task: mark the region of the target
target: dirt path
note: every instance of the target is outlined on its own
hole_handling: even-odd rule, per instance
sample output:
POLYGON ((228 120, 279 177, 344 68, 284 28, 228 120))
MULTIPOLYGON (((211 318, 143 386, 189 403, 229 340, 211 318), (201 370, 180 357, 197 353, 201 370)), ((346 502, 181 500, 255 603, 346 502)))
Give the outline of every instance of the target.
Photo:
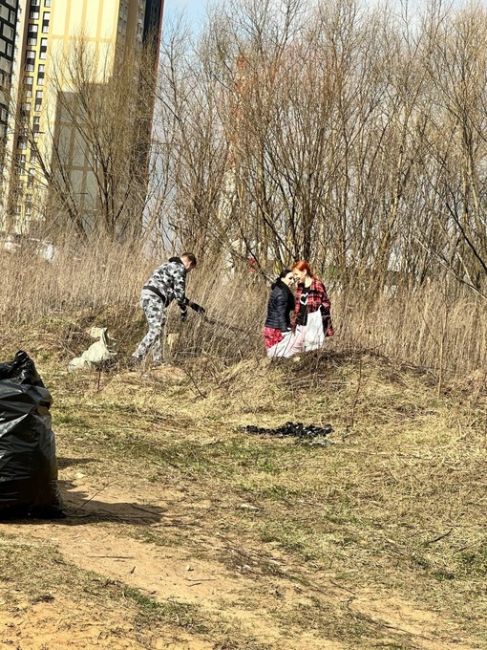
MULTIPOLYGON (((201 606, 210 618, 236 624, 246 637, 256 637, 261 644, 277 648, 318 650, 323 647, 323 639, 312 634, 301 634, 295 639, 289 639, 288 630, 283 630, 273 621, 272 611, 275 607, 294 602, 296 592, 291 581, 284 579, 260 580, 259 593, 268 591, 268 596, 260 601, 261 608, 257 609, 249 603, 249 597, 255 590, 255 577, 238 571, 231 572, 220 563, 207 561, 193 557, 191 549, 174 546, 166 547, 131 538, 126 524, 115 523, 117 518, 128 521, 132 518, 150 521, 152 509, 148 506, 134 506, 129 503, 131 496, 113 487, 103 493, 104 508, 99 509, 96 502, 88 502, 82 514, 75 514, 74 523, 17 525, 8 527, 8 532, 54 544, 60 551, 65 560, 84 570, 91 571, 135 588, 157 600, 201 606), (90 517, 106 517, 110 512, 115 521, 108 523, 90 521, 90 517)), ((167 511, 168 520, 181 519, 181 512, 167 511)), ((331 650, 339 650, 344 646, 330 641, 325 646, 331 650)), ((164 502, 177 501, 177 495, 165 493, 164 502)), ((152 531, 165 527, 163 523, 149 523, 152 531)), ((201 648, 214 646, 200 641, 201 648)), ((191 648, 199 648, 193 638, 191 648)), ((219 541, 215 540, 214 551, 219 541)), ((0 525, 0 533, 5 529, 0 525)))
MULTIPOLYGON (((168 530, 188 518, 177 492, 161 492, 155 486, 149 494, 145 491, 145 505, 139 494, 126 493, 113 484, 103 491, 103 503, 94 498, 79 508, 80 498, 87 493, 96 494, 95 488, 85 484, 82 492, 73 492, 68 495, 68 508, 73 516, 60 523, 34 523, 26 525, 0 525, 0 533, 15 534, 18 538, 56 546, 66 562, 136 589, 159 602, 195 606, 220 629, 230 626, 239 630, 243 638, 255 640, 255 645, 239 646, 288 650, 342 650, 352 646, 338 641, 310 621, 310 626, 294 624, 291 614, 316 608, 326 610, 349 608, 350 615, 374 625, 380 632, 379 647, 423 648, 427 650, 474 650, 474 646, 463 643, 460 638, 450 642, 452 625, 433 612, 423 611, 391 594, 379 594, 373 590, 350 593, 329 576, 309 572, 303 566, 297 581, 295 567, 286 566, 286 558, 276 551, 271 560, 279 569, 275 575, 265 575, 244 564, 228 567, 217 559, 224 542, 216 536, 211 543, 211 551, 204 556, 188 545, 159 544, 154 534, 168 530), (136 535, 132 523, 138 526, 136 535)), ((1 648, 44 649, 71 647, 80 648, 136 648, 140 647, 209 650, 222 647, 202 635, 187 635, 183 631, 174 638, 154 638, 143 646, 135 640, 126 640, 133 630, 115 612, 98 614, 85 611, 74 602, 57 600, 53 603, 38 603, 12 615, 0 614, 1 648)))

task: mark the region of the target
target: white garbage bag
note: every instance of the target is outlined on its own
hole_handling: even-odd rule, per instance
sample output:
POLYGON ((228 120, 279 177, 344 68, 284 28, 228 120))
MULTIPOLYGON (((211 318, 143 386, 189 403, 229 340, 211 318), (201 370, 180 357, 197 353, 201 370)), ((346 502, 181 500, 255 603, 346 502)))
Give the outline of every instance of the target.
MULTIPOLYGON (((286 354, 276 355, 290 357, 305 352, 319 349, 324 347, 326 338, 324 330, 321 310, 315 312, 309 313, 307 317, 307 326, 298 325, 295 332, 291 334, 285 345, 285 350, 286 354)), ((268 351, 268 354, 278 346, 283 345, 283 340, 268 351)))
POLYGON ((97 340, 79 357, 75 358, 69 363, 68 368, 71 371, 83 369, 96 368, 115 357, 116 353, 109 347, 113 341, 109 336, 107 328, 100 328, 94 327, 89 330, 90 337, 97 340))
POLYGON ((325 335, 321 310, 316 311, 308 314, 306 327, 304 337, 304 351, 310 351, 319 349, 323 347, 325 343, 325 335))

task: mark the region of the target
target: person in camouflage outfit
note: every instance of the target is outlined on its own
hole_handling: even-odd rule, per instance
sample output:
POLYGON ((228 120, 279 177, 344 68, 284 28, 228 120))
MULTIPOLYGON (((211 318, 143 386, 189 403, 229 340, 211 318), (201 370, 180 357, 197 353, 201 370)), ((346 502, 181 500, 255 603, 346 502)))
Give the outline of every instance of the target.
POLYGON ((185 253, 180 257, 173 257, 166 263, 156 269, 143 287, 141 294, 141 306, 143 310, 148 324, 149 330, 132 355, 132 360, 136 363, 142 362, 151 350, 155 365, 160 365, 163 361, 161 336, 167 317, 167 309, 172 301, 176 300, 181 311, 181 321, 187 320, 187 307, 204 314, 204 309, 197 304, 188 300, 185 294, 187 273, 191 271, 196 265, 196 257, 191 253, 185 253))

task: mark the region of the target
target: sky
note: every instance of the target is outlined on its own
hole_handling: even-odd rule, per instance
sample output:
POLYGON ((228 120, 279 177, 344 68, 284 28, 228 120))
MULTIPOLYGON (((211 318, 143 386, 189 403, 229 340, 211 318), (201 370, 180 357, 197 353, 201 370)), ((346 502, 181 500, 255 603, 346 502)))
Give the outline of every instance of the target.
MULTIPOLYGON (((205 21, 207 4, 211 4, 211 0, 165 0, 164 7, 164 21, 169 24, 177 17, 183 14, 186 22, 194 33, 198 33, 205 21)), ((418 9, 425 4, 425 0, 407 0, 411 9, 418 9)), ((452 3, 454 7, 465 4, 467 0, 446 0, 446 4, 452 3)), ((400 6, 402 0, 393 0, 390 4, 400 6)), ((364 0, 364 4, 373 4, 379 0, 364 0)), ((487 0, 480 0, 481 5, 487 5, 487 0)))
POLYGON ((206 0, 165 0, 164 7, 164 20, 170 22, 182 13, 184 14, 188 23, 194 31, 198 31, 205 19, 206 15, 206 0))
MULTIPOLYGON (((174 19, 183 15, 192 32, 197 34, 203 25, 206 19, 206 8, 208 4, 212 4, 212 0, 165 0, 164 5, 164 22, 169 25, 174 19)), ((409 4, 421 3, 422 0, 408 0, 409 4)), ((378 0, 364 0, 365 4, 374 2, 378 0)), ((399 4, 402 0, 394 0, 399 4)))

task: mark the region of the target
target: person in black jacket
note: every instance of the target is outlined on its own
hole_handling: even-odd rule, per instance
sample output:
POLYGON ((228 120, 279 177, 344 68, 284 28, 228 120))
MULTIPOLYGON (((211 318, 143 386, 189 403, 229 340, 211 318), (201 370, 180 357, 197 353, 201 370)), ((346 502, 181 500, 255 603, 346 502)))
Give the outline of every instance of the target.
POLYGON ((286 351, 291 347, 292 330, 291 323, 291 313, 295 307, 295 299, 290 287, 293 281, 293 275, 292 271, 288 269, 284 269, 276 280, 272 285, 271 292, 268 303, 267 316, 264 326, 263 335, 268 358, 283 357, 289 356, 286 351))

